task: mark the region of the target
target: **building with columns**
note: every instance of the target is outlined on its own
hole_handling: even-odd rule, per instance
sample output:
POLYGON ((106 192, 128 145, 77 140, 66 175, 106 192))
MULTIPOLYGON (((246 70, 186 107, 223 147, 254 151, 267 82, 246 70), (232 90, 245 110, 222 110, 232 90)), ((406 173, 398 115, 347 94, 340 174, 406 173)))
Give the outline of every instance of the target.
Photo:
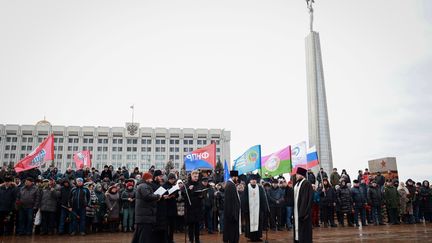
POLYGON ((146 170, 152 165, 162 170, 170 159, 174 163, 174 167, 178 170, 183 166, 183 158, 192 151, 216 142, 216 158, 222 162, 225 160, 230 161, 230 132, 223 129, 163 128, 140 127, 140 123, 126 123, 126 127, 80 126, 65 126, 51 125, 47 120, 43 120, 34 125, 16 125, 10 124, 4 125, 0 124, 0 160, 3 165, 13 165, 30 153, 50 134, 54 134, 55 165, 62 173, 69 167, 75 168, 73 154, 82 150, 90 150, 92 155, 92 166, 100 170, 106 165, 112 165, 116 168, 125 166, 130 170, 138 166, 140 170, 146 170))

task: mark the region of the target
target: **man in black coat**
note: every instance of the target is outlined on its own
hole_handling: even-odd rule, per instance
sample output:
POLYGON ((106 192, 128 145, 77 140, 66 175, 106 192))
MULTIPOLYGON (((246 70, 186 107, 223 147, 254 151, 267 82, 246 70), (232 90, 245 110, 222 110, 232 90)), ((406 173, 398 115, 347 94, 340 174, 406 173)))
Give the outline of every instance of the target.
POLYGON ((230 179, 226 183, 225 191, 224 210, 224 224, 223 241, 227 243, 235 243, 239 242, 239 237, 241 229, 240 209, 240 198, 236 187, 236 183, 238 179, 238 171, 230 171, 230 179))
POLYGON ((189 182, 187 184, 185 190, 187 190, 185 205, 186 222, 188 226, 188 231, 189 241, 192 242, 199 243, 200 241, 199 237, 200 225, 201 220, 202 222, 203 212, 203 206, 204 190, 203 192, 204 187, 202 185, 199 181, 199 171, 192 171, 189 182))
POLYGON ((8 176, 4 176, 4 182, 0 186, 0 237, 4 235, 11 235, 13 232, 14 217, 14 213, 17 190, 16 184, 12 182, 12 178, 8 176))
POLYGON ((330 184, 327 178, 323 178, 323 186, 320 190, 320 208, 323 218, 325 228, 326 227, 328 227, 329 222, 332 228, 337 226, 334 222, 334 209, 336 205, 336 193, 332 186, 330 184))
POLYGON ((112 172, 110 171, 108 166, 106 165, 105 164, 104 169, 101 174, 101 178, 102 180, 106 178, 109 178, 110 181, 112 181, 112 172))
MULTIPOLYGON (((177 208, 177 204, 176 199, 178 196, 178 192, 173 192, 166 201, 167 210, 168 232, 168 241, 169 243, 173 243, 174 242, 174 238, 173 237, 176 226, 177 208)), ((174 173, 170 173, 168 176, 168 181, 165 183, 164 188, 168 190, 175 186, 177 181, 176 179, 176 175, 174 173)))
POLYGON ((383 201, 383 196, 380 187, 376 182, 377 181, 373 180, 370 187, 369 188, 367 194, 367 198, 368 202, 372 209, 372 218, 375 225, 384 225, 382 218, 381 209, 383 201))
POLYGON ((133 236, 132 243, 153 243, 152 234, 152 228, 156 221, 157 202, 160 198, 160 196, 155 194, 152 188, 152 184, 153 178, 152 174, 148 173, 144 173, 143 178, 144 183, 141 183, 138 187, 136 191, 135 216, 135 225, 136 223, 135 231, 133 236))
POLYGON ((265 216, 269 213, 269 206, 267 202, 265 192, 263 188, 257 185, 258 180, 258 176, 253 174, 250 177, 249 183, 245 189, 244 193, 241 200, 241 204, 242 212, 245 217, 246 227, 245 236, 253 242, 261 242, 264 220, 265 216))
MULTIPOLYGON (((166 192, 157 203, 156 222, 153 228, 153 238, 154 242, 167 243, 168 241, 168 229, 167 206, 167 202, 166 202, 169 196, 166 192)), ((154 192, 160 187, 164 185, 163 174, 160 170, 155 170, 153 176, 153 181, 152 186, 154 192)))
POLYGON ((307 174, 307 170, 298 166, 296 174, 296 182, 294 188, 294 237, 294 242, 305 243, 312 242, 312 213, 313 189, 311 183, 305 179, 307 174))
POLYGON ((206 193, 204 195, 204 206, 205 224, 207 228, 209 234, 213 234, 214 228, 213 224, 214 220, 213 218, 214 198, 215 191, 212 186, 209 185, 209 180, 207 177, 203 177, 205 178, 202 178, 202 185, 203 187, 208 189, 206 193))

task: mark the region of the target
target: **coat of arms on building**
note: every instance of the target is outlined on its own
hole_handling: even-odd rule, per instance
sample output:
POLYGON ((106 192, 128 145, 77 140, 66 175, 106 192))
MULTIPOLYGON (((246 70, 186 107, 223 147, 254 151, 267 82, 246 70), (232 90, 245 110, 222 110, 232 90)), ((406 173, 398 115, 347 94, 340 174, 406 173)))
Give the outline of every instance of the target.
POLYGON ((127 131, 129 136, 136 136, 138 135, 139 125, 138 123, 127 123, 126 125, 127 131))

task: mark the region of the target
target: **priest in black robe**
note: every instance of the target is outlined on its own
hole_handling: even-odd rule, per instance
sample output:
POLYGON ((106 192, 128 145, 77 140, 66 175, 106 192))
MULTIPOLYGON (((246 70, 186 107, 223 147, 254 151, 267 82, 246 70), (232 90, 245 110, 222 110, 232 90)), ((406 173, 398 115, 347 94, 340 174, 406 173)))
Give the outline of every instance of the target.
POLYGON ((253 174, 249 178, 250 180, 248 184, 243 193, 241 202, 242 208, 242 214, 245 218, 246 225, 245 230, 245 236, 250 239, 251 242, 261 242, 261 240, 265 217, 269 214, 269 206, 267 202, 265 192, 263 188, 257 184, 259 179, 257 175, 253 174))
POLYGON ((308 170, 298 166, 296 174, 296 182, 294 188, 294 242, 303 243, 312 243, 312 212, 313 190, 312 186, 309 181, 305 179, 308 170))
POLYGON ((238 179, 238 171, 230 171, 230 179, 226 183, 225 189, 224 212, 224 222, 223 241, 227 243, 238 243, 240 235, 241 227, 241 217, 240 215, 241 211, 240 198, 236 187, 236 183, 238 179))

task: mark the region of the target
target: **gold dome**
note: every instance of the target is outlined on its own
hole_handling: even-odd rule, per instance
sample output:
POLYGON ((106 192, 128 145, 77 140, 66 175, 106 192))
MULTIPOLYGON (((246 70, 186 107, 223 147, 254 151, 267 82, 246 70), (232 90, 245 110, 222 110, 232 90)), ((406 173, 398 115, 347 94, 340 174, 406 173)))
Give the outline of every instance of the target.
POLYGON ((36 123, 36 126, 51 126, 51 123, 45 119, 41 120, 36 123))

